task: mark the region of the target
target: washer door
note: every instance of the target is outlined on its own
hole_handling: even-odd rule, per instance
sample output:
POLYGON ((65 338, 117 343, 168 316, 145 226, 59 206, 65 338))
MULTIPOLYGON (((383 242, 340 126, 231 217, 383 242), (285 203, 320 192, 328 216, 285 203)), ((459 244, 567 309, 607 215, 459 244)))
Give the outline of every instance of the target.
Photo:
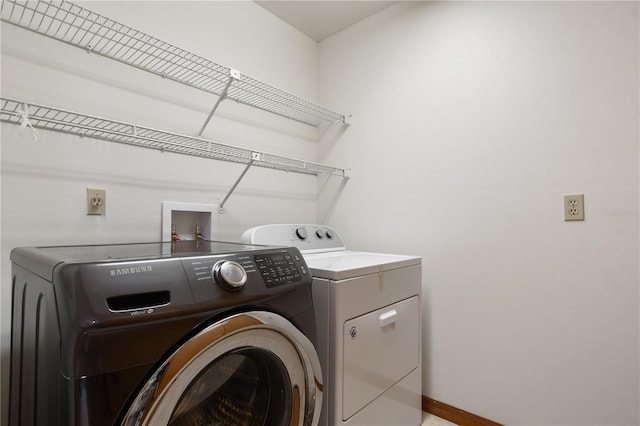
POLYGON ((322 404, 322 377, 318 358, 312 343, 285 318, 271 312, 253 311, 228 317, 204 329, 173 352, 154 372, 130 406, 121 425, 167 425, 172 426, 195 425, 317 425, 322 404))

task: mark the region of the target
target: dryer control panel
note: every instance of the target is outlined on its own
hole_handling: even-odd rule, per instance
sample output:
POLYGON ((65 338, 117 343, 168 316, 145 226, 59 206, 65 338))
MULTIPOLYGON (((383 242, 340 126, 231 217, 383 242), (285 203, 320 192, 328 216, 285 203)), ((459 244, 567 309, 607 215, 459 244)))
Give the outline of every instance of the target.
POLYGON ((345 250, 344 244, 339 234, 332 228, 326 225, 308 224, 270 224, 252 228, 244 232, 242 238, 243 242, 251 244, 266 244, 288 246, 293 246, 306 253, 316 252, 345 250))

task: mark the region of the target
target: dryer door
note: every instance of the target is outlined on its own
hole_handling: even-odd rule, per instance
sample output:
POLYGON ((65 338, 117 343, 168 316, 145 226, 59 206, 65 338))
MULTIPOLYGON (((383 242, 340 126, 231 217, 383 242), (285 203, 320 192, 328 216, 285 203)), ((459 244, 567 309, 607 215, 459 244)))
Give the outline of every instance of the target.
POLYGON ((318 422, 322 399, 322 376, 317 355, 311 342, 285 318, 271 312, 253 311, 228 317, 202 330, 172 353, 154 372, 132 402, 122 421, 121 425, 167 425, 171 426, 228 424, 239 425, 314 425, 318 422))
MULTIPOLYGON (((344 323, 343 346, 344 355, 343 370, 343 420, 347 420, 357 412, 401 380, 418 367, 420 360, 420 308, 418 295, 350 320, 344 323)), ((408 400, 412 395, 406 395, 408 400)))

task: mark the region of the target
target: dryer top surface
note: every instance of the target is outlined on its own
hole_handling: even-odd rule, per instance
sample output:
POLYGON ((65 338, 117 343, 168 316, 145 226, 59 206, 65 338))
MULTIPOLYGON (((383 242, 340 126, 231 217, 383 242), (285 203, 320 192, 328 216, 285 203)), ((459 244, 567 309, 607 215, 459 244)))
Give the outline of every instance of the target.
POLYGON ((308 266, 311 272, 314 277, 324 278, 334 280, 340 280, 358 277, 365 275, 374 274, 391 270, 421 264, 421 257, 379 253, 339 250, 339 251, 319 253, 307 253, 303 255, 308 266))

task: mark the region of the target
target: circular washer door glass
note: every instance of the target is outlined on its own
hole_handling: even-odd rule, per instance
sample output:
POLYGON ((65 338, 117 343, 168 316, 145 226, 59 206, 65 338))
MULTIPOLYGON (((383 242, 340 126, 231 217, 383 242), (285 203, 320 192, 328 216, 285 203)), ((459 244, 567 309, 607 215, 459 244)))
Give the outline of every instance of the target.
POLYGON ((231 316, 208 326, 187 340, 158 365, 128 406, 120 424, 128 426, 154 426, 161 425, 180 426, 219 425, 248 426, 252 425, 279 426, 314 425, 318 423, 322 401, 322 375, 317 354, 310 340, 286 319, 274 313, 261 311, 252 311, 231 316))
POLYGON ((183 426, 229 424, 240 426, 247 426, 271 424, 277 425, 290 423, 291 401, 289 378, 282 361, 269 352, 252 349, 242 349, 225 355, 208 365, 188 387, 180 399, 169 421, 169 426, 183 426))

